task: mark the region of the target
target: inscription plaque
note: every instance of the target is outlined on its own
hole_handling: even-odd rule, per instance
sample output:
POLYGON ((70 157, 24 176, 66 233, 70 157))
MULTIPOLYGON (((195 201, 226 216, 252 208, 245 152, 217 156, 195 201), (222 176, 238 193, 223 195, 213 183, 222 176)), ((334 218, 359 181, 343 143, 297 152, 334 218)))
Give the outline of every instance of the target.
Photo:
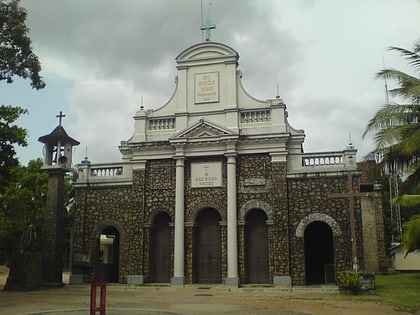
POLYGON ((222 187, 222 162, 198 162, 191 164, 191 187, 195 188, 200 187, 222 187))
POLYGON ((211 73, 203 73, 195 75, 195 103, 219 102, 219 72, 213 72, 211 73))

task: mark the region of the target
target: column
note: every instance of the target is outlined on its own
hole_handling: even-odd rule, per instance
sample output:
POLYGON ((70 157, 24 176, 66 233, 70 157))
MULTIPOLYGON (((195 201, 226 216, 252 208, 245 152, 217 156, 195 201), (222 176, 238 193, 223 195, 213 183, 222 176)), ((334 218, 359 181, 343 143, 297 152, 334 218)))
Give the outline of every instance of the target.
POLYGON ((172 285, 184 285, 184 157, 176 157, 176 170, 175 213, 175 231, 174 239, 175 237, 174 246, 174 274, 171 280, 172 285))
POLYGON ((231 154, 227 156, 227 257, 227 277, 225 280, 225 285, 237 286, 239 285, 238 270, 238 259, 237 236, 237 217, 236 172, 236 154, 231 154))
POLYGON ((55 167, 47 169, 49 176, 45 215, 45 223, 43 229, 42 256, 43 282, 44 286, 56 287, 60 287, 64 284, 62 282, 63 260, 64 228, 63 214, 64 212, 64 178, 66 170, 61 167, 55 167))

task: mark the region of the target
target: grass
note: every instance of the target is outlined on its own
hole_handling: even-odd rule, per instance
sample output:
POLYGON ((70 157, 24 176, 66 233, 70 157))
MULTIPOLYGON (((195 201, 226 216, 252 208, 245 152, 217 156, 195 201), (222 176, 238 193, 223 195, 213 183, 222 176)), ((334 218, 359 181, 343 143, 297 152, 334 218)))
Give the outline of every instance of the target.
POLYGON ((346 296, 345 298, 363 301, 374 301, 379 303, 392 305, 396 310, 409 312, 413 313, 420 310, 420 273, 394 273, 396 274, 382 275, 376 275, 376 295, 366 295, 346 296))

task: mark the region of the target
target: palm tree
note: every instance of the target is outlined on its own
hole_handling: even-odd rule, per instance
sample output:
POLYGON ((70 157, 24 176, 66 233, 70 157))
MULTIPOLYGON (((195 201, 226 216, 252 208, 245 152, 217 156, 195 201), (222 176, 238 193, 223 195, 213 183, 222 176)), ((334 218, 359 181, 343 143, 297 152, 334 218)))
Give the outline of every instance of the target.
POLYGON ((397 47, 391 47, 388 49, 399 52, 409 61, 409 63, 414 69, 415 74, 411 75, 395 69, 384 69, 377 73, 377 78, 397 81, 398 87, 389 91, 390 95, 397 97, 406 103, 387 102, 375 115, 368 123, 364 136, 369 133, 375 132, 376 147, 375 151, 383 156, 383 164, 388 170, 392 171, 404 169, 409 171, 410 175, 405 182, 404 189, 405 192, 416 192, 420 193, 419 189, 420 171, 420 39, 415 45, 413 51, 397 47))
MULTIPOLYGON (((414 46, 413 51, 397 47, 390 47, 389 49, 398 52, 407 59, 409 63, 414 69, 414 75, 409 74, 395 69, 385 69, 378 72, 376 76, 385 80, 393 80, 397 82, 397 87, 389 91, 390 95, 395 97, 405 103, 388 102, 379 110, 369 122, 363 136, 374 131, 376 146, 375 152, 382 157, 382 167, 394 177, 397 172, 404 170, 408 175, 402 186, 402 192, 404 193, 393 201, 403 206, 420 206, 420 40, 418 40, 414 46)), ((407 233, 414 229, 406 229, 404 233, 403 239, 408 240, 407 233)), ((406 247, 407 253, 413 251, 412 242, 410 246, 406 247)), ((413 224, 419 224, 417 219, 413 224)), ((415 241, 414 244, 419 244, 419 241, 415 241)))

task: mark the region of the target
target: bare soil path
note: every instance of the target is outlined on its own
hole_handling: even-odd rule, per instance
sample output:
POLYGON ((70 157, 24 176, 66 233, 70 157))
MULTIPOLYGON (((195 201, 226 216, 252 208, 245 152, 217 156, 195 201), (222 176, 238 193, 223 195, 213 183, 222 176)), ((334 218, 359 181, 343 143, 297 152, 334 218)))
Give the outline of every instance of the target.
MULTIPOLYGON (((107 315, 140 314, 152 315, 159 314, 201 314, 205 315, 226 314, 256 314, 301 315, 306 314, 339 315, 373 315, 410 314, 394 310, 392 306, 382 305, 372 302, 358 302, 346 300, 338 300, 333 297, 338 294, 330 291, 302 290, 290 292, 284 291, 274 288, 256 288, 248 287, 232 289, 220 285, 208 287, 194 285, 182 287, 137 286, 119 285, 107 285, 107 315)), ((0 291, 0 314, 4 315, 25 314, 69 314, 76 315, 89 313, 90 285, 65 285, 59 289, 49 289, 27 292, 20 292, 0 291)), ((0 290, 4 286, 7 275, 6 268, 0 268, 0 290)), ((66 274, 63 279, 66 284, 66 274)))

